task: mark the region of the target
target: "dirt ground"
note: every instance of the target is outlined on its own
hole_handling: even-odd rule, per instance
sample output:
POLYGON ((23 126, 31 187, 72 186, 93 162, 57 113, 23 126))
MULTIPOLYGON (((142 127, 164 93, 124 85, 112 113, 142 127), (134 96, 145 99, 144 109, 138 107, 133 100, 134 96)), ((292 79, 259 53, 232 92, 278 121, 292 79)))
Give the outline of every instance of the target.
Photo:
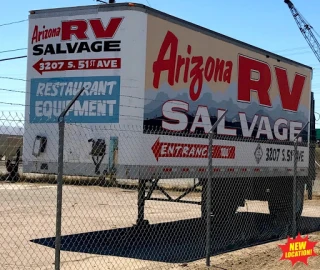
MULTIPOLYGON (((197 220, 200 216, 200 206, 198 205, 150 201, 146 202, 145 216, 149 221, 154 230, 140 228, 132 231, 133 226, 136 222, 137 214, 137 191, 114 188, 70 186, 64 186, 63 196, 62 225, 62 232, 64 249, 61 253, 61 259, 62 269, 137 269, 141 270, 154 269, 206 269, 203 253, 199 252, 204 243, 203 235, 199 234, 200 226, 197 220), (177 220, 187 220, 179 224, 177 220), (174 225, 160 225, 163 223, 170 224, 174 225), (183 262, 187 258, 188 263, 183 262)), ((31 269, 54 269, 54 249, 52 245, 52 238, 55 234, 56 194, 56 186, 46 184, 15 184, 0 182, 0 269, 8 270, 31 269)), ((238 270, 253 269, 320 269, 320 257, 313 257, 309 258, 309 266, 305 266, 300 263, 293 268, 290 261, 280 261, 281 251, 277 244, 287 242, 282 240, 218 255, 211 257, 212 269, 234 269, 238 270)), ((268 216, 267 202, 249 202, 246 206, 238 210, 246 216, 237 223, 239 228, 233 227, 227 228, 221 233, 226 235, 237 229, 249 233, 254 231, 258 233, 268 216)), ((320 200, 307 201, 303 213, 304 218, 315 219, 320 224, 320 200)), ((319 242, 315 250, 320 254, 320 233, 310 233, 310 240, 319 242)), ((190 197, 190 200, 199 200, 199 194, 190 197)))
POLYGON ((280 260, 282 253, 281 249, 278 246, 278 244, 285 244, 288 240, 277 241, 262 245, 251 247, 228 253, 212 257, 211 260, 211 267, 209 268, 202 266, 197 262, 198 265, 190 265, 184 269, 197 269, 232 270, 249 270, 247 269, 256 270, 285 270, 289 269, 302 270, 316 270, 320 269, 320 233, 313 233, 309 235, 309 241, 319 241, 314 250, 319 255, 308 259, 308 266, 301 262, 299 262, 293 266, 289 260, 280 260))

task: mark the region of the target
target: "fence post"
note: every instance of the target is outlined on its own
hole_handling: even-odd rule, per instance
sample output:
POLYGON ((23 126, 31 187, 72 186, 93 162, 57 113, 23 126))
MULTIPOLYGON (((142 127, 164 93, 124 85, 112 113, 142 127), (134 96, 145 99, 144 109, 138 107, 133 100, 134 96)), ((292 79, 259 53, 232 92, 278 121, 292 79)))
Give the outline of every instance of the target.
POLYGON ((211 220, 212 198, 212 178, 213 180, 212 171, 212 164, 213 136, 213 132, 216 128, 227 112, 227 110, 225 110, 225 111, 221 116, 214 124, 211 128, 209 132, 209 137, 208 158, 208 177, 206 202, 207 204, 206 215, 207 213, 206 220, 207 221, 206 228, 206 264, 208 268, 210 266, 211 244, 211 220))
POLYGON ((302 132, 307 126, 309 123, 308 121, 296 136, 295 135, 294 142, 294 168, 293 187, 293 198, 292 203, 293 203, 292 222, 292 236, 294 240, 296 238, 297 230, 297 224, 296 215, 297 203, 296 205, 297 199, 297 174, 298 154, 298 141, 299 137, 302 132))
POLYGON ((62 208, 62 198, 63 176, 63 166, 64 144, 64 134, 65 120, 65 116, 68 111, 84 90, 84 88, 82 88, 61 113, 58 119, 59 130, 58 153, 58 164, 57 187, 57 198, 56 221, 56 227, 55 250, 55 270, 60 270, 60 260, 61 240, 61 230, 62 208))

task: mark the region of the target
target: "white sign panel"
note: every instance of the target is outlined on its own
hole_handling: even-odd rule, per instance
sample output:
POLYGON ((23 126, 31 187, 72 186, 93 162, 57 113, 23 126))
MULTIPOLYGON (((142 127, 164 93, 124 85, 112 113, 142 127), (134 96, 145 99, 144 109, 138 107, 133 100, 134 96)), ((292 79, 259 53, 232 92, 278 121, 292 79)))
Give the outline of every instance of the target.
POLYGON ((84 92, 71 108, 66 116, 65 145, 65 151, 66 173, 75 174, 81 174, 80 170, 87 170, 89 174, 94 174, 95 163, 90 154, 94 145, 89 140, 103 139, 107 145, 101 164, 101 168, 109 163, 109 150, 112 135, 116 135, 119 130, 127 129, 127 125, 142 126, 144 89, 146 38, 146 14, 133 11, 124 11, 92 12, 89 8, 85 14, 76 15, 70 10, 62 10, 50 16, 50 12, 30 15, 29 24, 28 57, 26 108, 26 117, 24 141, 24 149, 25 171, 57 172, 58 136, 58 117, 62 111, 80 89, 84 88, 84 92), (47 138, 46 149, 37 156, 32 155, 32 148, 36 136, 41 136, 47 138))

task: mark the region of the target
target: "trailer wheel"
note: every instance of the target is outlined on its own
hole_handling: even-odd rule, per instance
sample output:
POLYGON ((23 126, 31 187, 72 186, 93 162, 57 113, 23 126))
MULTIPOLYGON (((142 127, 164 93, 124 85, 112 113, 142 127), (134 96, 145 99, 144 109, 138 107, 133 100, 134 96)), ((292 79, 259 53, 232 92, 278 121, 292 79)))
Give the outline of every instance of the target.
POLYGON ((303 211, 304 203, 304 193, 305 189, 303 185, 303 188, 300 188, 297 193, 297 217, 301 217, 303 211))
MULTIPOLYGON (((269 211, 271 215, 277 216, 281 215, 282 216, 289 217, 289 219, 292 215, 292 196, 284 196, 283 194, 278 196, 274 196, 270 199, 268 203, 269 205, 269 211)), ((304 202, 304 197, 305 185, 300 183, 297 187, 296 208, 296 218, 300 218, 302 214, 303 210, 304 202)))
MULTIPOLYGON (((219 219, 223 219, 224 220, 235 214, 240 204, 240 193, 238 189, 237 190, 237 185, 226 185, 224 181, 218 181, 213 184, 212 190, 213 188, 212 195, 212 207, 211 214, 219 219)), ((201 214, 202 218, 206 218, 207 202, 207 183, 206 179, 199 179, 202 186, 201 214)))

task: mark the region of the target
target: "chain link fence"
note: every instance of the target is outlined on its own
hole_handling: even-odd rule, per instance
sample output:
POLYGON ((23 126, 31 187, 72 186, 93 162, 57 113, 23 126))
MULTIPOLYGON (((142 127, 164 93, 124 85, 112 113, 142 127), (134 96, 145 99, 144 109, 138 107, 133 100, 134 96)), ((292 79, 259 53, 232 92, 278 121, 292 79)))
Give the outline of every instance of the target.
POLYGON ((179 133, 172 142, 163 142, 173 134, 146 127, 144 133, 140 126, 111 126, 107 129, 94 125, 84 125, 69 123, 64 124, 63 141, 63 167, 59 167, 58 157, 59 149, 59 124, 35 124, 36 128, 27 127, 23 115, 2 113, 0 142, 1 156, 0 208, 1 212, 0 235, 1 252, 0 261, 1 269, 172 269, 190 264, 190 269, 206 269, 206 263, 214 262, 213 256, 220 253, 292 236, 298 233, 304 234, 320 230, 320 180, 315 173, 319 170, 320 149, 313 141, 309 146, 299 142, 293 143, 274 141, 265 142, 217 135, 213 132, 211 144, 208 135, 194 133, 191 138, 179 133), (158 162, 157 166, 148 166, 143 163, 149 158, 158 162), (257 163, 254 167, 251 162, 252 158, 257 163), (156 140, 150 135, 156 135, 160 138, 156 140), (211 147, 212 156, 208 155, 211 147))

